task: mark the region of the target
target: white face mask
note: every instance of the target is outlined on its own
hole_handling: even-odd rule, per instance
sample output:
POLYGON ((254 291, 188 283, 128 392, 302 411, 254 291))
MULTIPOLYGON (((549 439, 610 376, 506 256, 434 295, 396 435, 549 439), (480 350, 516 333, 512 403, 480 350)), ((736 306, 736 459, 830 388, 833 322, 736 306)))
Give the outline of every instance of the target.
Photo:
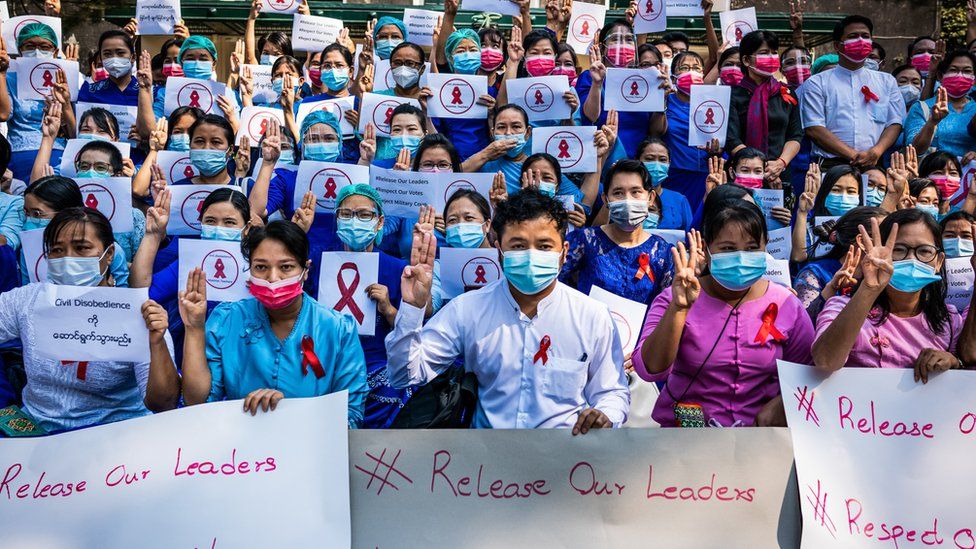
POLYGON ((52 283, 60 285, 85 286, 94 287, 100 284, 108 270, 102 271, 100 265, 101 260, 107 253, 107 248, 100 257, 65 257, 53 259, 47 258, 48 274, 48 280, 52 283))
POLYGON ((32 50, 21 51, 21 56, 27 58, 31 58, 54 59, 54 51, 46 51, 38 49, 32 50))

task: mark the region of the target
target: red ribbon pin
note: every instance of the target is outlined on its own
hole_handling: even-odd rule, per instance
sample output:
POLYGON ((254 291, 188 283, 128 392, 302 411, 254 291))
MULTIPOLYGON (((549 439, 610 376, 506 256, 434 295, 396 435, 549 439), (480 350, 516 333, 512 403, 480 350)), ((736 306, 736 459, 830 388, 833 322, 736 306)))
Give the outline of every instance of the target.
POLYGON ((546 365, 548 360, 547 352, 550 347, 551 343, 549 335, 545 335, 541 340, 538 350, 533 359, 533 365, 541 359, 543 365, 546 365))
POLYGON ((358 270, 358 266, 353 262, 347 262, 342 265, 339 270, 337 276, 337 282, 340 293, 340 300, 333 306, 334 310, 341 312, 343 308, 348 308, 350 312, 360 325, 364 320, 364 314, 354 299, 354 293, 357 288, 360 281, 360 274, 358 270), (348 288, 343 279, 342 273, 347 270, 351 270, 355 274, 351 284, 348 288))
POLYGON ((798 105, 798 101, 791 93, 787 86, 781 86, 780 91, 781 97, 783 101, 789 104, 794 106, 798 105))
POLYGON ((786 336, 780 332, 774 324, 778 314, 778 305, 771 302, 762 314, 762 325, 759 330, 754 341, 756 343, 766 343, 767 337, 771 337, 776 341, 782 341, 786 339, 786 336))
POLYGON ((643 278, 646 274, 651 282, 655 281, 650 265, 650 256, 646 253, 641 253, 638 257, 639 266, 637 271, 634 276, 635 279, 639 280, 643 278))
POLYGON ((86 380, 86 376, 88 361, 61 361, 61 365, 68 365, 77 363, 76 378, 83 381, 86 380))
POLYGON ((873 101, 877 102, 881 99, 866 85, 861 87, 861 92, 864 97, 864 102, 873 101))
POLYGON ((302 376, 307 375, 308 367, 311 367, 316 377, 320 379, 324 377, 325 373, 320 361, 314 351, 314 340, 307 335, 302 338, 301 344, 302 354, 302 376))

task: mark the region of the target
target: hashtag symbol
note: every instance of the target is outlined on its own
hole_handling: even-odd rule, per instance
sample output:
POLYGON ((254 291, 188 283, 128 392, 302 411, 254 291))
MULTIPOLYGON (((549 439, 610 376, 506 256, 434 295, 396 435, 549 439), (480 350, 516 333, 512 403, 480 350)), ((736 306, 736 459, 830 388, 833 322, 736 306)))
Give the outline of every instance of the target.
POLYGON ((814 395, 813 391, 809 391, 807 386, 805 386, 801 389, 798 387, 794 395, 798 402, 797 410, 802 412, 805 411, 806 413, 805 419, 812 422, 819 427, 820 423, 819 417, 813 408, 814 395))
POLYGON ((818 479, 816 489, 809 485, 807 486, 810 493, 807 497, 807 501, 813 506, 813 517, 815 522, 819 522, 822 527, 824 527, 831 536, 836 539, 836 526, 828 514, 826 509, 827 501, 827 492, 822 490, 821 483, 818 479))
POLYGON ((371 471, 355 464, 355 468, 369 476, 369 480, 365 489, 369 490, 374 481, 379 481, 377 495, 380 495, 385 487, 389 486, 395 490, 399 490, 398 486, 389 480, 391 474, 395 473, 413 485, 413 481, 394 466, 401 453, 399 449, 388 464, 384 459, 388 449, 384 449, 378 458, 367 451, 365 455, 376 464, 371 471), (382 474, 380 470, 381 466, 386 468, 382 474))

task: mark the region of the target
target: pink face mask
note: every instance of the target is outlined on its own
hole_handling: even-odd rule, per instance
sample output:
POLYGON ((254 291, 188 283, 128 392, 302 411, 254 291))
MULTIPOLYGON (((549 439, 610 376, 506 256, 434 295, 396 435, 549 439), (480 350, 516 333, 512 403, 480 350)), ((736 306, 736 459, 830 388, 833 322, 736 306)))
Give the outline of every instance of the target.
POLYGON ((322 87, 321 74, 321 68, 316 67, 312 67, 308 69, 308 74, 310 82, 316 87, 322 87))
POLYGON ((555 67, 555 58, 551 56, 531 56, 526 58, 525 63, 526 70, 530 76, 537 77, 550 75, 555 67))
POLYGON ((869 56, 872 50, 873 43, 871 39, 867 38, 857 38, 853 39, 842 41, 841 54, 853 63, 861 63, 869 56))
POLYGON ((921 73, 923 77, 928 75, 932 55, 928 53, 921 53, 912 56, 911 61, 911 66, 921 73))
POLYGON ((292 303, 292 302, 303 293, 302 282, 304 272, 295 277, 281 280, 273 283, 251 276, 248 282, 248 288, 250 293, 264 306, 268 309, 275 310, 281 309, 292 303))
POLYGON ((611 64, 616 67, 629 67, 636 57, 636 50, 634 46, 630 45, 613 45, 608 47, 607 52, 607 57, 611 64))
POLYGON ((787 68, 784 71, 787 81, 790 86, 797 87, 807 80, 808 80, 811 74, 810 66, 807 65, 798 64, 787 68))
POLYGON ((558 66, 553 69, 551 75, 565 75, 569 80, 571 86, 575 85, 577 78, 577 74, 574 68, 569 67, 565 66, 558 66))
POLYGON ((753 189, 757 189, 762 187, 763 177, 759 176, 744 174, 736 174, 734 182, 740 186, 753 189))
POLYGON ((169 77, 171 76, 176 77, 180 77, 185 76, 181 65, 176 63, 169 63, 164 65, 162 71, 163 75, 169 77))
POLYGON ((703 77, 701 73, 696 71, 688 71, 676 77, 676 86, 678 90, 687 95, 690 95, 692 85, 699 85, 703 83, 703 77))
POLYGON ((743 80, 743 74, 741 68, 737 66, 725 66, 720 71, 720 78, 723 84, 730 86, 738 85, 743 80))
POLYGON ((759 55, 755 56, 755 65, 752 69, 761 75, 766 76, 771 76, 780 69, 780 61, 778 56, 774 54, 768 55, 759 55))
POLYGON ((930 175, 929 179, 934 182, 941 193, 943 198, 947 200, 953 196, 960 189, 960 178, 946 175, 930 175))
POLYGON ((974 75, 952 74, 942 78, 941 82, 941 86, 946 89, 947 94, 952 98, 957 99, 966 95, 972 88, 974 81, 974 75))
POLYGON ((93 81, 98 82, 105 80, 110 77, 107 70, 102 67, 99 67, 94 70, 92 77, 93 81))
POLYGON ((481 52, 481 57, 482 69, 489 71, 494 71, 501 65, 504 59, 504 56, 501 50, 490 48, 483 48, 481 52))

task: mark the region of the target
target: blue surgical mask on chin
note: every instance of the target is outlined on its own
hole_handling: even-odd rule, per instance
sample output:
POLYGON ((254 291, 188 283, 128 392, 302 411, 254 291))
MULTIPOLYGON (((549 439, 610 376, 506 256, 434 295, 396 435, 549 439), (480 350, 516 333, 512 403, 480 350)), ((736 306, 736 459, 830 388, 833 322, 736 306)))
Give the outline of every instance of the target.
POLYGON ((644 164, 649 173, 653 187, 659 187, 668 176, 669 163, 656 162, 645 162, 644 164))
POLYGON ((242 229, 212 225, 207 225, 205 224, 201 226, 201 239, 206 240, 235 241, 241 241, 242 237, 242 229))
POLYGON ((960 238, 943 238, 943 249, 947 257, 961 257, 974 255, 974 244, 973 240, 960 238))
POLYGON ((393 152, 398 154, 402 149, 406 149, 410 151, 411 155, 414 155, 419 148, 422 138, 419 136, 404 134, 393 136, 390 139, 391 147, 393 152))
POLYGON ((205 177, 211 177, 216 175, 227 168, 227 151, 208 149, 192 149, 189 156, 191 164, 205 177))
POLYGON ((175 134, 170 136, 167 149, 173 151, 190 151, 190 141, 189 134, 185 133, 175 134))
POLYGON ((527 141, 524 134, 510 135, 502 135, 496 134, 494 138, 496 141, 507 140, 514 140, 517 144, 515 147, 506 152, 506 157, 511 158, 516 158, 521 154, 525 147, 527 141))
POLYGON ((182 65, 185 77, 189 78, 206 80, 211 78, 213 71, 213 63, 209 61, 187 60, 182 62, 182 65))
POLYGON ((101 271, 100 262, 107 253, 107 248, 100 257, 65 257, 53 259, 47 258, 48 274, 48 280, 52 283, 59 285, 84 286, 93 287, 100 284, 108 269, 101 271))
POLYGON ((378 220, 366 221, 359 220, 358 218, 348 219, 337 219, 337 236, 350 250, 359 252, 365 250, 371 244, 377 243, 381 238, 381 234, 376 228, 378 224, 378 220))
POLYGON ((51 223, 51 218, 40 218, 27 216, 25 220, 23 227, 24 231, 44 228, 51 223))
POLYGON ((309 143, 304 145, 303 154, 305 159, 313 161, 328 162, 334 162, 339 156, 341 147, 339 142, 320 142, 318 143, 309 143))
POLYGON ((711 254, 709 269, 709 274, 722 286, 731 291, 742 291, 749 288, 762 278, 766 271, 766 251, 747 251, 727 252, 711 254))
POLYGON ((556 278, 560 269, 561 253, 553 251, 543 251, 531 249, 503 252, 503 268, 506 279, 521 293, 527 295, 533 295, 537 294, 549 286, 556 278))
POLYGON ((644 221, 642 225, 644 230, 653 230, 657 229, 660 221, 660 215, 655 212, 649 212, 647 217, 644 221))
POLYGON ((893 265, 894 269, 890 281, 890 285, 896 290, 905 293, 912 293, 920 291, 926 286, 935 282, 941 281, 942 277, 938 274, 932 266, 921 262, 916 259, 904 259, 906 260, 894 261, 893 265))
POLYGON ((831 193, 827 195, 824 204, 829 213, 834 216, 841 216, 859 205, 859 197, 855 194, 843 194, 831 193))
POLYGON ((446 240, 449 247, 456 248, 477 248, 484 242, 485 234, 482 223, 458 223, 447 227, 446 232, 446 240))

